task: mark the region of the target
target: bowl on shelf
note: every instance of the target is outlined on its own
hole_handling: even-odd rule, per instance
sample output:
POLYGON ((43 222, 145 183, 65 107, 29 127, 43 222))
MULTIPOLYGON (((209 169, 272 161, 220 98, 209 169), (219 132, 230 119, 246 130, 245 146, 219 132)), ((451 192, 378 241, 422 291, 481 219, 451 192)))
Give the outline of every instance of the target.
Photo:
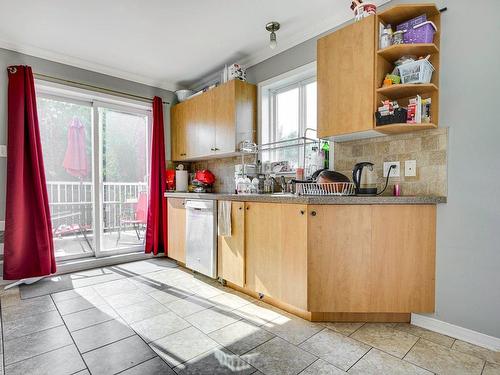
POLYGON ((182 102, 186 100, 195 93, 195 91, 187 89, 181 89, 183 90, 179 90, 175 91, 175 93, 179 102, 182 102))

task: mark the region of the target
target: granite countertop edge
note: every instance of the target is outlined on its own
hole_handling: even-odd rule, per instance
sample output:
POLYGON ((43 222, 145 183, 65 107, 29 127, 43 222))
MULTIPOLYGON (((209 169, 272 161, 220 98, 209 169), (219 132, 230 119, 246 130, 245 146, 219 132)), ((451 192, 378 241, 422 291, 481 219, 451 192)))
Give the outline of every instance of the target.
POLYGON ((356 196, 300 196, 292 195, 248 194, 210 193, 166 192, 165 197, 170 198, 193 199, 199 199, 255 202, 279 203, 298 204, 323 204, 342 205, 365 204, 363 205, 376 204, 386 205, 395 204, 412 204, 419 205, 440 204, 447 203, 447 197, 441 196, 400 196, 398 197, 392 196, 360 197, 356 196))

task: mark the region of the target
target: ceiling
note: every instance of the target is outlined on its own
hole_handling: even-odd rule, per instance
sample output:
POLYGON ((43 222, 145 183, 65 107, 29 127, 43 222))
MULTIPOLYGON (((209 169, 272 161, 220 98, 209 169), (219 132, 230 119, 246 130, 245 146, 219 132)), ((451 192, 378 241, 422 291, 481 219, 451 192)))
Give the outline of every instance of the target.
MULTIPOLYGON (((0 8, 9 11, 0 13, 0 47, 134 81, 168 89, 188 86, 223 67, 225 63, 241 62, 248 67, 352 18, 349 0, 148 0, 88 0, 84 1, 50 0, 12 1, 0 0, 0 8), (273 20, 279 21, 283 27, 278 33, 278 48, 271 50, 268 46, 269 33, 265 29, 265 24, 273 20)), ((374 3, 381 4, 388 0, 380 0, 374 3)))

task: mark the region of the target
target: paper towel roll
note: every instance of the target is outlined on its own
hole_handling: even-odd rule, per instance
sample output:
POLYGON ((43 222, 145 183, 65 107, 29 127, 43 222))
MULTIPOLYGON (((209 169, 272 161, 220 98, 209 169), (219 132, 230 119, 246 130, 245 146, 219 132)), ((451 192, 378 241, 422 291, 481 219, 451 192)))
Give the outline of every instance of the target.
POLYGON ((179 192, 184 192, 188 191, 188 171, 184 170, 176 170, 176 191, 179 192))

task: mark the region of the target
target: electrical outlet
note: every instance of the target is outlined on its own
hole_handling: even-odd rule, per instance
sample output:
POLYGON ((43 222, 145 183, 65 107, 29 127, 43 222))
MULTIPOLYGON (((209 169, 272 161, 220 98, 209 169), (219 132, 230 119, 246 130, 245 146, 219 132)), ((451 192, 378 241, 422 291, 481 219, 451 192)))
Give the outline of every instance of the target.
POLYGON ((383 167, 383 177, 387 177, 389 169, 391 165, 395 165, 395 169, 394 167, 391 171, 390 177, 400 177, 400 162, 398 161, 392 161, 390 162, 384 162, 383 167))
POLYGON ((405 176, 408 177, 415 177, 416 175, 416 160, 406 160, 405 163, 405 176))
POLYGON ((5 145, 0 145, 0 157, 7 157, 7 146, 5 145))

